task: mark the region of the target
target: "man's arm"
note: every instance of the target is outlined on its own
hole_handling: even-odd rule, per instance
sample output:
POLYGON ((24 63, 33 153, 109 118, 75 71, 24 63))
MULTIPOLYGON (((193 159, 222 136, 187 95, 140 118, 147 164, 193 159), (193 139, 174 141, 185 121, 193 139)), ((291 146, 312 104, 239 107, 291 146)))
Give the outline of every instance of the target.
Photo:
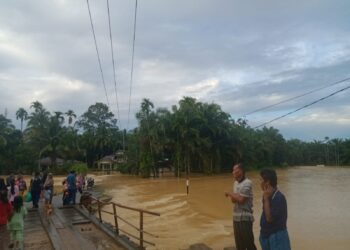
POLYGON ((269 224, 270 223, 273 221, 272 215, 271 217, 270 200, 269 199, 265 199, 264 197, 263 201, 264 215, 265 213, 266 220, 269 224))
POLYGON ((248 197, 243 196, 237 193, 229 192, 227 192, 225 193, 226 197, 230 197, 232 202, 232 203, 236 203, 236 202, 241 204, 245 202, 248 197))

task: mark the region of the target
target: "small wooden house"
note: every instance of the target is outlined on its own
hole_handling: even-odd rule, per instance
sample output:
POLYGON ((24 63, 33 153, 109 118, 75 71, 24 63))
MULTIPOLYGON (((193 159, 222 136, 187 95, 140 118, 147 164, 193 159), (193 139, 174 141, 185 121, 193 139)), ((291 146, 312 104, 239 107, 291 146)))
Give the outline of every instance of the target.
POLYGON ((44 170, 48 169, 55 164, 57 166, 63 166, 64 162, 64 160, 60 158, 56 158, 55 163, 51 157, 46 157, 39 160, 39 169, 40 171, 44 171, 44 170))
POLYGON ((115 155, 109 155, 105 156, 97 161, 98 170, 106 171, 110 171, 115 169, 117 165, 117 161, 115 155))

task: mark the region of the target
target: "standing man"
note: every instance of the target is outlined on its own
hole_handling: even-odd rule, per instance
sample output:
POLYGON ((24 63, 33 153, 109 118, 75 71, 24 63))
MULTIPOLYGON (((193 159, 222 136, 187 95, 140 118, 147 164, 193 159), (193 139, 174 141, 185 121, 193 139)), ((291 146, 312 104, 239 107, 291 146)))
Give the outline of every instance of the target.
POLYGON ((233 225, 235 241, 237 250, 256 250, 256 247, 254 243, 254 237, 252 229, 253 222, 254 220, 252 206, 253 206, 253 202, 252 183, 249 179, 245 177, 245 173, 242 163, 233 166, 233 170, 232 173, 235 180, 233 188, 233 192, 225 192, 226 197, 230 197, 231 200, 234 205, 233 212, 233 225))
POLYGON ((260 172, 261 182, 261 187, 263 191, 263 211, 261 217, 260 224, 261 228, 259 240, 262 248, 262 250, 291 250, 290 242, 288 234, 286 225, 287 221, 287 203, 285 197, 277 188, 277 176, 275 171, 271 169, 265 169, 260 172))
POLYGON ((11 173, 6 179, 6 186, 9 187, 10 186, 13 179, 15 179, 14 173, 11 173))
POLYGON ((76 190, 77 192, 76 183, 76 175, 74 170, 73 169, 67 177, 68 190, 69 196, 69 205, 71 202, 74 206, 76 203, 76 190))
POLYGON ((33 208, 38 208, 38 204, 40 199, 40 195, 42 190, 42 182, 40 177, 40 173, 39 172, 35 172, 35 173, 32 180, 31 179, 30 190, 32 198, 33 208))

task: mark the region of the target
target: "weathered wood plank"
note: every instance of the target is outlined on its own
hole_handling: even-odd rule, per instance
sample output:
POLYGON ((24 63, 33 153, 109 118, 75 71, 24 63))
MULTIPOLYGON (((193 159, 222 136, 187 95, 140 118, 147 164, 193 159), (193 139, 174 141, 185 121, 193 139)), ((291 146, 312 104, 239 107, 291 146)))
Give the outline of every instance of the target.
POLYGON ((24 226, 25 224, 24 233, 24 248, 30 250, 34 250, 45 249, 49 250, 54 249, 51 243, 51 241, 41 221, 39 210, 29 210, 27 217, 25 219, 24 226))

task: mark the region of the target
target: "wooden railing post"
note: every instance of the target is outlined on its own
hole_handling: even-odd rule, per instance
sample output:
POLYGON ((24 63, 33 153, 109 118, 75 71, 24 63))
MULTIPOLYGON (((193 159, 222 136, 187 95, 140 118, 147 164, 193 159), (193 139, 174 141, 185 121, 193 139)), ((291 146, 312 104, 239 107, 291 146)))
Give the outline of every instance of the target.
POLYGON ((142 250, 143 248, 143 213, 144 212, 140 211, 140 246, 142 250))
MULTIPOLYGON (((148 232, 144 231, 144 219, 143 217, 144 213, 153 215, 157 216, 161 215, 158 213, 145 210, 126 206, 118 203, 110 202, 104 202, 94 197, 91 197, 92 201, 93 200, 97 202, 92 204, 97 204, 98 209, 98 218, 101 224, 102 222, 103 224, 102 216, 102 212, 114 216, 114 220, 116 231, 116 235, 119 235, 120 232, 134 238, 140 242, 139 244, 140 248, 140 249, 144 249, 144 243, 149 244, 153 246, 155 246, 155 244, 151 242, 144 239, 144 233, 151 236, 158 238, 159 237, 155 235, 148 232), (139 228, 121 217, 117 215, 117 207, 120 208, 134 211, 140 213, 140 215, 139 228), (123 228, 119 228, 118 221, 118 219, 122 220, 125 223, 138 231, 139 231, 139 237, 127 232, 123 228), (103 207, 107 205, 112 205, 113 207, 113 213, 112 211, 104 210, 103 207)), ((94 213, 97 218, 96 212, 96 209, 94 209, 94 213)), ((89 209, 92 210, 92 207, 90 203, 89 209)))
POLYGON ((98 209, 99 219, 101 223, 102 223, 102 222, 101 207, 99 199, 97 199, 98 209))
POLYGON ((116 206, 113 202, 113 207, 114 217, 116 230, 116 234, 119 235, 119 232, 118 221, 116 209, 116 206))

